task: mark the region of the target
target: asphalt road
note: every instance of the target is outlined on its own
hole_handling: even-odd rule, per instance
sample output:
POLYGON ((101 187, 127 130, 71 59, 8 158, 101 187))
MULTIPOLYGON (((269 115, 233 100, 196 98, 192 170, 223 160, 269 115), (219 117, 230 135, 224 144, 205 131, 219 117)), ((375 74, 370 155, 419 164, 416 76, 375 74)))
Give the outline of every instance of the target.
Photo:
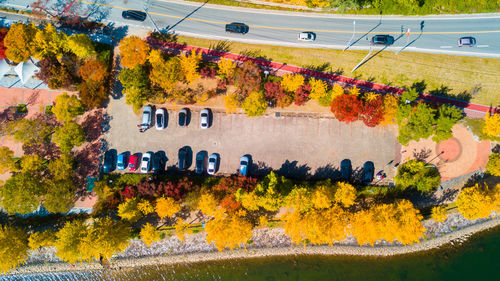
MULTIPOLYGON (((78 9, 79 13, 95 20, 127 25, 131 28, 138 26, 154 29, 153 20, 159 29, 184 35, 214 39, 280 45, 344 49, 350 40, 355 43, 350 49, 357 50, 361 49, 366 50, 370 48, 369 39, 375 34, 391 34, 396 40, 393 46, 387 48, 387 50, 397 52, 410 42, 404 51, 410 51, 465 55, 469 56, 500 57, 500 14, 461 16, 395 17, 358 16, 354 17, 261 10, 215 6, 201 3, 158 0, 140 1, 125 0, 99 0, 91 2, 76 1, 73 8, 78 9), (141 22, 126 20, 121 17, 121 11, 128 9, 142 10, 147 7, 152 19, 141 22), (230 22, 242 22, 250 26, 249 33, 244 35, 225 33, 224 25, 230 22), (477 40, 477 47, 457 47, 457 39, 463 36, 474 36, 477 40), (314 31, 317 35, 317 41, 308 43, 299 42, 297 38, 300 31, 314 31), (353 37, 354 21, 356 30, 353 37), (407 37, 408 28, 411 31, 407 37)), ((27 7, 31 1, 21 0, 0 1, 1 5, 8 6, 27 7)), ((61 9, 61 4, 54 4, 54 9, 61 9)), ((383 47, 375 47, 375 52, 383 47)))

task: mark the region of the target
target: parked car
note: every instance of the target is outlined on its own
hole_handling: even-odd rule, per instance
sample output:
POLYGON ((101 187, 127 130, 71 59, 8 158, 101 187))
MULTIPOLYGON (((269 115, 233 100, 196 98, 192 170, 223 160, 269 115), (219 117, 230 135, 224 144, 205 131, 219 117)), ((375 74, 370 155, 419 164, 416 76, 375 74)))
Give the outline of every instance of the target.
POLYGON ((147 105, 148 106, 144 106, 143 111, 142 119, 141 128, 145 130, 150 128, 152 123, 152 120, 153 110, 151 106, 147 105))
POLYGON ((142 157, 140 169, 141 173, 147 173, 150 171, 151 167, 152 153, 150 152, 145 152, 142 157))
POLYGON ((249 29, 249 26, 243 23, 235 22, 230 23, 225 25, 225 30, 226 32, 235 33, 245 34, 248 33, 249 29))
POLYGON ((164 168, 164 158, 162 153, 161 152, 157 152, 153 154, 152 161, 152 169, 153 173, 159 173, 163 172, 164 168))
POLYGON ((352 172, 352 167, 351 162, 349 159, 345 159, 341 161, 340 166, 340 175, 341 179, 347 181, 350 179, 352 172))
POLYGON ((363 169, 362 180, 363 184, 367 185, 371 183, 373 181, 374 173, 374 166, 373 162, 369 161, 368 161, 364 163, 363 169))
POLYGON ((181 148, 178 153, 178 169, 180 170, 184 170, 186 168, 187 154, 188 152, 186 148, 181 148))
POLYGON ((122 153, 118 155, 117 165, 117 169, 119 170, 123 170, 127 167, 128 163, 128 159, 127 159, 128 154, 126 153, 122 153))
POLYGON ((208 159, 208 164, 207 173, 211 175, 213 175, 217 172, 218 160, 218 155, 214 153, 210 155, 208 159))
POLYGON ((199 151, 196 156, 195 169, 195 173, 199 175, 203 173, 205 170, 206 163, 207 157, 207 153, 204 151, 199 151))
POLYGON ((210 113, 209 109, 202 109, 200 112, 200 125, 201 129, 207 129, 209 126, 209 119, 210 113))
POLYGON ((116 161, 115 158, 115 153, 112 152, 114 151, 106 151, 104 155, 103 172, 105 173, 109 173, 114 170, 116 161))
POLYGON ((178 114, 178 125, 181 126, 187 126, 187 122, 189 114, 189 109, 185 108, 183 109, 181 109, 178 114))
POLYGON ((155 126, 157 130, 162 130, 166 128, 166 110, 161 108, 155 111, 155 126))
POLYGON ((129 163, 128 168, 129 166, 129 171, 135 171, 137 170, 139 166, 139 162, 140 160, 139 155, 135 154, 130 156, 129 163))
POLYGON ((394 42, 394 37, 390 35, 376 35, 372 37, 371 42, 374 45, 392 45, 394 42))
POLYGON ((314 32, 306 31, 305 32, 301 32, 298 37, 298 40, 303 41, 311 42, 316 40, 316 34, 314 32))
POLYGON ((243 176, 247 176, 248 172, 249 161, 249 157, 245 155, 240 158, 240 164, 239 173, 243 176))
POLYGON ((122 12, 122 16, 124 19, 140 21, 144 21, 145 20, 147 15, 146 14, 145 12, 134 10, 126 10, 122 12))
POLYGON ((476 45, 476 39, 473 37, 461 37, 458 41, 458 47, 462 47, 466 46, 468 47, 472 47, 476 45))

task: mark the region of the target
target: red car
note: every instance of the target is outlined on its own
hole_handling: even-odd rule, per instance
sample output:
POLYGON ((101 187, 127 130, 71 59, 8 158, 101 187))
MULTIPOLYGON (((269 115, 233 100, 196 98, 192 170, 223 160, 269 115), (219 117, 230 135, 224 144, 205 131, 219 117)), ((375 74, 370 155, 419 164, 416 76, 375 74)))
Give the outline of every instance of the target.
POLYGON ((136 171, 138 169, 139 165, 139 156, 135 154, 136 155, 131 155, 129 161, 129 170, 132 171, 136 171))

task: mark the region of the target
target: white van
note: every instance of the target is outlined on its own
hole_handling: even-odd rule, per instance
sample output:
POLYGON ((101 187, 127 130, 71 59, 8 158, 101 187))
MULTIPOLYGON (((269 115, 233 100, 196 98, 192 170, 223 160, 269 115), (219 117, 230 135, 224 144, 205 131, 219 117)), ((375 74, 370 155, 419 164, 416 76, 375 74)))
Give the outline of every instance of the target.
POLYGON ((153 110, 151 106, 147 105, 148 106, 144 106, 143 111, 142 118, 142 122, 140 126, 143 130, 149 129, 152 123, 152 120, 153 110))

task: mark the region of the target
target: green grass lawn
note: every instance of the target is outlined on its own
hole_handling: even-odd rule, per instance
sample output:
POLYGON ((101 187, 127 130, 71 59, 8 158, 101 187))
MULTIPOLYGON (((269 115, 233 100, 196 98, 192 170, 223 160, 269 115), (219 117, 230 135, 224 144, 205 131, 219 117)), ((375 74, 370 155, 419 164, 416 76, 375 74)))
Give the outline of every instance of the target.
MULTIPOLYGON (((393 52, 386 51, 381 53, 353 73, 349 72, 369 51, 347 51, 323 49, 300 48, 240 43, 236 42, 229 42, 229 51, 235 53, 243 53, 267 58, 274 61, 331 72, 340 73, 345 76, 357 78, 399 87, 408 87, 414 83, 423 81, 426 85, 425 91, 450 96, 461 99, 470 95, 471 102, 496 106, 500 106, 500 59, 419 53, 403 52, 396 56, 393 52)), ((176 39, 180 43, 203 47, 215 46, 220 41, 180 36, 176 39)))

